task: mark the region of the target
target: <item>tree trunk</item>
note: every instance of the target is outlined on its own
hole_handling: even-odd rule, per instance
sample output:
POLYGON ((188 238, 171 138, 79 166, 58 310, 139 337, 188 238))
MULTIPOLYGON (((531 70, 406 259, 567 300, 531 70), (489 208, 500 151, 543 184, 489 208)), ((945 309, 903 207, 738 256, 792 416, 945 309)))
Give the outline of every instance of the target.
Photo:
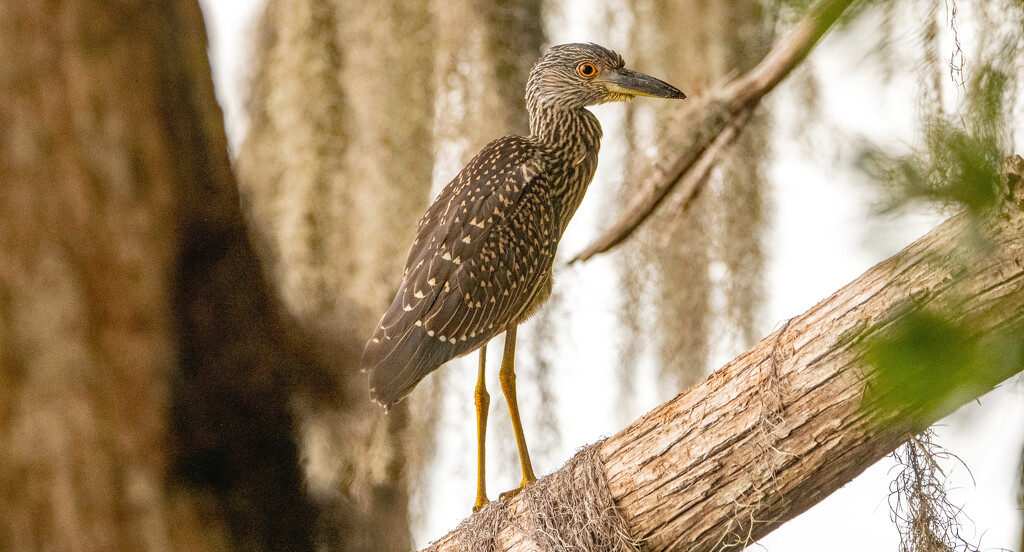
POLYGON ((185 0, 167 2, 82 0, 77 2, 4 2, 0 22, 0 453, 0 549, 26 551, 312 550, 312 505, 304 498, 288 402, 290 386, 331 390, 335 385, 328 375, 351 361, 354 348, 290 339, 298 335, 277 313, 245 230, 207 60, 205 31, 198 4, 185 0))
MULTIPOLYGON (((917 432, 1023 369, 1013 358, 990 358, 991 363, 969 375, 969 383, 944 401, 879 394, 878 370, 865 360, 864 342, 901 326, 920 309, 949 313, 956 326, 969 329, 968 341, 982 350, 1010 335, 1017 350, 1024 311, 1024 160, 1015 156, 1006 211, 982 220, 959 214, 784 326, 694 387, 657 408, 599 445, 598 459, 606 477, 607 489, 632 535, 653 551, 742 549, 829 495, 917 432), (985 246, 979 246, 978 236, 989 239, 985 246)), ((526 511, 519 496, 506 505, 512 519, 495 527, 496 550, 536 550, 535 537, 520 529, 550 512, 526 511)), ((435 543, 434 550, 459 550, 469 538, 460 528, 435 543)), ((905 373, 908 382, 949 377, 929 371, 905 373)))

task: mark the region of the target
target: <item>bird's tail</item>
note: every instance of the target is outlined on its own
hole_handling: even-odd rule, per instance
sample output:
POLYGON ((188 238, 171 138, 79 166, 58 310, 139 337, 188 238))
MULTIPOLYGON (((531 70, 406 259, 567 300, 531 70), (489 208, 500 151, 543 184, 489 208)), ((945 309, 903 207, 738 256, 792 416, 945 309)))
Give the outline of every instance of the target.
POLYGON ((422 379, 450 358, 446 345, 428 337, 425 332, 417 328, 404 335, 389 338, 376 335, 367 343, 361 364, 363 370, 370 372, 369 376, 370 398, 388 409, 407 396, 422 379))

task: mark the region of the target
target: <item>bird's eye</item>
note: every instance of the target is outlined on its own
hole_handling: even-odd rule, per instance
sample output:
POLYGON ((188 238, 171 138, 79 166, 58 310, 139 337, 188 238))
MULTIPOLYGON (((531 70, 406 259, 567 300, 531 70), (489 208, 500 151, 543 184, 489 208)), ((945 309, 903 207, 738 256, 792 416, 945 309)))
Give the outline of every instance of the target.
POLYGON ((577 72, 582 76, 586 78, 593 77, 597 72, 595 67, 592 63, 585 62, 578 65, 577 72))

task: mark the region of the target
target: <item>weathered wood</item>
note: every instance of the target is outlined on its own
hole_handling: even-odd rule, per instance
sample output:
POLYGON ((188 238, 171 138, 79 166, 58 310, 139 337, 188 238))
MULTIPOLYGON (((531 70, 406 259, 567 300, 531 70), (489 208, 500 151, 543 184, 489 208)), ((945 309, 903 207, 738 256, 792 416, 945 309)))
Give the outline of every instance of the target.
MULTIPOLYGON (((863 358, 863 339, 900 324, 914 308, 940 309, 972 332, 971 339, 985 340, 1020 327, 1024 314, 1024 213, 1020 209, 1020 177, 1010 178, 1012 199, 1004 213, 982 220, 956 215, 893 257, 881 263, 805 313, 794 318, 702 382, 660 406, 602 444, 599 456, 607 475, 610 491, 634 538, 645 542, 651 551, 741 549, 818 502, 906 440, 911 431, 919 431, 1022 369, 1020 365, 1002 366, 977 374, 972 389, 935 409, 923 410, 919 404, 899 403, 896 410, 881 409, 868 391, 874 370, 863 358), (977 235, 989 237, 991 247, 978 247, 977 235)), ((497 538, 500 550, 534 550, 529 537, 516 529, 516 517, 531 515, 514 502, 508 507, 514 513, 497 538)), ((458 529, 436 542, 435 550, 460 550, 458 529)), ((1024 160, 1015 156, 1015 171, 1019 176, 1024 160)))

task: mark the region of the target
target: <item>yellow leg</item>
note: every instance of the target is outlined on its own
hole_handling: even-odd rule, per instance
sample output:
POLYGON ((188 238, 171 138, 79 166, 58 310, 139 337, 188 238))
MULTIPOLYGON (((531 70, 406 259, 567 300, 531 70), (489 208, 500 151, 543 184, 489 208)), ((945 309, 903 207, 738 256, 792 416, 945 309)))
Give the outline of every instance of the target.
POLYGON ((486 425, 490 398, 485 385, 486 344, 480 349, 479 362, 479 371, 478 380, 474 395, 477 421, 478 463, 477 495, 473 509, 474 513, 489 502, 486 493, 485 460, 485 447, 486 425))
POLYGON ((500 498, 507 498, 516 494, 529 484, 536 481, 526 444, 519 413, 516 395, 514 363, 516 332, 516 327, 514 326, 506 331, 505 346, 499 376, 501 387, 507 401, 522 467, 523 477, 520 487, 514 490, 502 494, 500 498))

